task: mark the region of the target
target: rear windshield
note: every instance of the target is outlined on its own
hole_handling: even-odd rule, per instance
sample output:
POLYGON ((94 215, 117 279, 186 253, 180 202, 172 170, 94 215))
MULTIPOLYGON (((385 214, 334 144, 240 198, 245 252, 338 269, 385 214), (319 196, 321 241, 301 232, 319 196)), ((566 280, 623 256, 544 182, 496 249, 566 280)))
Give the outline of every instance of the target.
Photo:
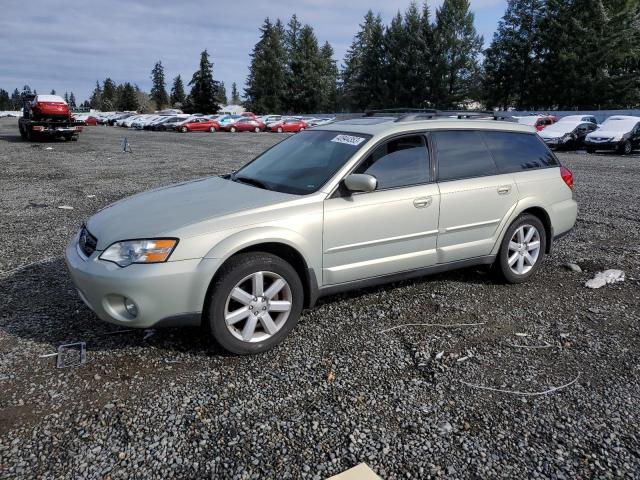
POLYGON ((302 195, 312 193, 319 189, 358 151, 364 146, 371 137, 370 135, 320 130, 309 130, 297 134, 279 143, 259 156, 234 174, 230 179, 238 181, 250 181, 270 190, 302 195))

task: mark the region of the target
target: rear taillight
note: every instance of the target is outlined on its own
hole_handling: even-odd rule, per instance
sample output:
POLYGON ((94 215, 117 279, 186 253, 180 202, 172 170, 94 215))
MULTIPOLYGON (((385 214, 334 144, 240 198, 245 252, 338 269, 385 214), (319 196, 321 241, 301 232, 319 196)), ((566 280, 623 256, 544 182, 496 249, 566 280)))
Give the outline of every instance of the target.
POLYGON ((571 171, 567 168, 565 166, 561 166, 560 170, 561 176, 563 180, 570 189, 573 190, 574 184, 573 175, 571 171))

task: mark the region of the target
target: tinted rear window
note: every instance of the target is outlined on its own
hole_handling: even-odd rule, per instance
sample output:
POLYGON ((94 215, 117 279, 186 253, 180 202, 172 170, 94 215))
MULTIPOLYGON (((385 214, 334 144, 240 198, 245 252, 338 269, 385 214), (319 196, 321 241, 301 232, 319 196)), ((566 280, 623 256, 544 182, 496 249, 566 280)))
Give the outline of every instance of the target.
POLYGON ((438 164, 438 180, 442 181, 476 177, 493 175, 497 173, 496 166, 483 141, 481 134, 476 131, 439 131, 433 133, 438 164))
POLYGON ((557 166, 558 163, 554 156, 538 137, 534 134, 507 132, 499 132, 485 131, 484 136, 487 144, 494 158, 500 173, 511 173, 524 170, 557 166))

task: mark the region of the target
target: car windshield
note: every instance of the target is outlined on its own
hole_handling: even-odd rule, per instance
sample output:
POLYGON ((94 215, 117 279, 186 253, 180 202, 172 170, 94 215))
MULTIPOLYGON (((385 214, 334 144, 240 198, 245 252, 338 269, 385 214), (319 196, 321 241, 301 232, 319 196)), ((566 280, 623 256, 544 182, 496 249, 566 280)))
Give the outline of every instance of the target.
POLYGON ((640 120, 628 119, 618 119, 615 118, 611 119, 607 119, 601 126, 601 130, 606 131, 627 132, 631 131, 640 120))
POLYGON ((317 130, 301 132, 277 144, 232 175, 231 180, 251 184, 259 187, 286 193, 303 195, 315 192, 325 184, 356 152, 362 148, 371 137, 369 135, 317 130))
POLYGON ((521 124, 527 125, 534 126, 536 123, 541 117, 522 117, 517 121, 521 124))

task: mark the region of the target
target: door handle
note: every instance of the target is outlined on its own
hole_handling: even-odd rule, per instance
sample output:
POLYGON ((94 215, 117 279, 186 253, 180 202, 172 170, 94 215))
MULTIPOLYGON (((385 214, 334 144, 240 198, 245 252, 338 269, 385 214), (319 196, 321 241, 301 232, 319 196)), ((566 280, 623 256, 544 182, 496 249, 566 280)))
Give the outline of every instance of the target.
POLYGON ((415 208, 425 208, 429 206, 432 202, 432 197, 420 197, 422 198, 418 198, 413 201, 413 204, 415 208))
POLYGON ((497 189, 498 194, 502 195, 506 195, 510 193, 511 191, 511 186, 509 185, 501 185, 503 186, 499 186, 497 189))

